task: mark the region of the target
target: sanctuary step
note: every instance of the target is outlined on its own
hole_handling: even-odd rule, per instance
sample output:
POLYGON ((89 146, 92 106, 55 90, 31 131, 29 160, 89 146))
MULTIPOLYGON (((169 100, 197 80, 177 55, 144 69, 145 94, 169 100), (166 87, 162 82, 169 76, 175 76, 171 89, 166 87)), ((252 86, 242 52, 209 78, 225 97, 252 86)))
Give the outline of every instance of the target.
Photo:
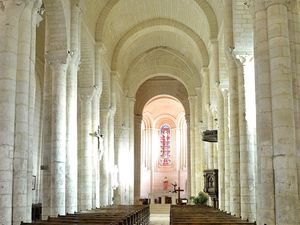
POLYGON ((42 225, 50 225, 48 224, 56 225, 71 224, 100 225, 145 225, 149 224, 149 219, 150 215, 149 206, 141 205, 120 205, 116 206, 109 206, 95 209, 87 211, 83 211, 79 213, 69 214, 62 216, 54 217, 50 217, 46 220, 42 221, 37 221, 33 223, 26 223, 22 222, 21 225, 37 224, 42 225))
POLYGON ((168 204, 150 204, 150 214, 168 214, 169 216, 170 212, 170 206, 172 205, 168 204))
POLYGON ((241 219, 233 216, 225 212, 223 212, 215 208, 205 206, 187 205, 172 205, 170 211, 170 225, 254 225, 257 223, 251 223, 245 220, 241 220, 241 219))

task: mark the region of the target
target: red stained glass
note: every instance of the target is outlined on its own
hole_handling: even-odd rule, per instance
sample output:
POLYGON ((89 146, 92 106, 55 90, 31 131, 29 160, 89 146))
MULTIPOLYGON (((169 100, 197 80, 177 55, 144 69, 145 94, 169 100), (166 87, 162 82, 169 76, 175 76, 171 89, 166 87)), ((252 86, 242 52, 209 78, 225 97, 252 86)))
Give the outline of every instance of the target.
POLYGON ((170 137, 171 139, 170 130, 170 126, 167 124, 163 124, 160 129, 160 165, 165 166, 170 165, 171 163, 170 145, 170 137))

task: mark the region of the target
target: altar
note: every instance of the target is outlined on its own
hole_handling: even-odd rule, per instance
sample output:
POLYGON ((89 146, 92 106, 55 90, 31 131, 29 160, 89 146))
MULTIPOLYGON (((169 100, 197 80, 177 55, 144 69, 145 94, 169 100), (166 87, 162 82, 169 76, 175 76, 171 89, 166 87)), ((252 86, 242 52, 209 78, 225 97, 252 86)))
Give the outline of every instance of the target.
POLYGON ((167 192, 156 192, 154 193, 149 193, 149 196, 150 204, 156 204, 156 202, 158 202, 158 199, 161 199, 161 203, 158 203, 159 204, 169 204, 176 205, 176 203, 177 193, 167 192), (171 203, 166 203, 166 199, 167 197, 171 198, 171 203))

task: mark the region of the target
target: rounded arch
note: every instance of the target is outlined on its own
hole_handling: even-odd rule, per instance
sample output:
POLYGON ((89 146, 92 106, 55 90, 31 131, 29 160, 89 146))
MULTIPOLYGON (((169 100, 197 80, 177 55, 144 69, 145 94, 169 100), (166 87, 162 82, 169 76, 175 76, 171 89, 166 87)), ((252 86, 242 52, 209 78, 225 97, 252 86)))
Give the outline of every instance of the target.
POLYGON ((135 115, 142 115, 144 107, 151 99, 155 98, 155 96, 164 95, 171 96, 174 98, 178 99, 179 101, 183 106, 186 113, 187 114, 189 114, 190 110, 188 97, 188 93, 186 88, 182 83, 175 79, 173 79, 169 76, 157 76, 157 75, 143 82, 138 88, 135 95, 136 100, 134 110, 135 115), (168 85, 167 89, 164 88, 164 85, 168 85), (149 86, 153 88, 149 89, 149 86))
POLYGON ((111 65, 112 70, 117 70, 118 61, 118 57, 122 48, 131 45, 138 37, 142 35, 146 35, 147 33, 152 32, 154 27, 158 27, 163 30, 167 28, 164 27, 170 27, 175 30, 181 34, 185 34, 195 43, 198 48, 202 58, 201 58, 203 66, 208 66, 209 62, 209 56, 208 52, 207 47, 202 39, 192 29, 185 25, 177 21, 171 19, 163 18, 157 18, 153 19, 147 20, 137 25, 130 30, 120 39, 115 48, 112 56, 111 65))
MULTIPOLYGON (((218 23, 217 18, 214 11, 210 5, 207 0, 193 0, 205 14, 209 25, 210 34, 208 35, 212 38, 217 38, 218 34, 218 23)), ((103 35, 103 31, 106 19, 111 12, 113 8, 121 0, 112 0, 108 1, 104 8, 98 17, 96 27, 96 40, 101 40, 101 39, 103 35)))
POLYGON ((201 76, 199 76, 200 73, 195 66, 186 59, 184 57, 179 51, 167 47, 159 46, 148 50, 135 58, 131 64, 130 63, 129 69, 126 74, 129 77, 125 81, 125 83, 130 84, 134 82, 132 79, 136 80, 135 73, 142 74, 141 71, 146 71, 144 67, 153 69, 155 67, 159 67, 163 68, 163 67, 172 69, 177 69, 184 76, 182 80, 186 81, 193 80, 193 84, 194 83, 201 85, 201 76))

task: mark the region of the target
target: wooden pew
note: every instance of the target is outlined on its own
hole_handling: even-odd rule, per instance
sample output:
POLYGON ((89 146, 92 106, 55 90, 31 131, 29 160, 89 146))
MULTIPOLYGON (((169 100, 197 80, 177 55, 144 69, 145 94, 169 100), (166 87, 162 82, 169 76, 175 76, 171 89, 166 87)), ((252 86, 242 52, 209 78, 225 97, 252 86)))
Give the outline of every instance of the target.
POLYGON ((251 223, 245 220, 241 220, 241 219, 233 216, 225 212, 223 212, 215 208, 204 206, 188 205, 182 206, 176 205, 172 205, 170 212, 170 225, 253 225, 256 223, 251 223))
POLYGON ((119 205, 117 206, 109 206, 95 209, 87 211, 82 211, 78 213, 63 215, 58 215, 58 217, 50 217, 46 220, 42 221, 37 221, 33 223, 26 223, 22 222, 21 225, 27 225, 31 224, 42 225, 53 225, 74 224, 97 225, 95 224, 102 225, 145 225, 149 224, 149 220, 150 214, 149 206, 141 205, 119 205))

